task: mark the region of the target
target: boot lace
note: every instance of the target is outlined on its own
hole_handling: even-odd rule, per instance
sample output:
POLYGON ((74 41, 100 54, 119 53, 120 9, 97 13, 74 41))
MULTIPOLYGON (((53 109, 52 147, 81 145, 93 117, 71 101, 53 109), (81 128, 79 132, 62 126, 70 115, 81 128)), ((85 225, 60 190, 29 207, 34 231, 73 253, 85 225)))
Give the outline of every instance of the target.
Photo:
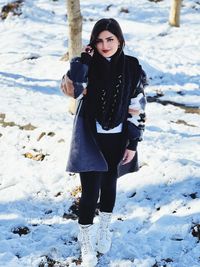
POLYGON ((88 231, 85 231, 84 235, 83 233, 82 236, 82 241, 81 239, 82 247, 82 251, 84 254, 88 254, 92 252, 93 249, 92 246, 89 235, 88 231))
POLYGON ((102 240, 109 240, 111 235, 109 227, 110 217, 111 216, 103 215, 102 218, 102 220, 100 224, 99 233, 99 239, 102 240))

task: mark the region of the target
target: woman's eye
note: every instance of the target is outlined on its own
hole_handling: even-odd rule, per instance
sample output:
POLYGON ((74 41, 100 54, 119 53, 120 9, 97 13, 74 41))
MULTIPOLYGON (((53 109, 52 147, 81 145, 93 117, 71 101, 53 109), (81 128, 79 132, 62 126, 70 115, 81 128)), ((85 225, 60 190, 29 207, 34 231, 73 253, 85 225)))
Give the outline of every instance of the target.
POLYGON ((108 39, 108 43, 109 42, 113 41, 113 39, 108 39))

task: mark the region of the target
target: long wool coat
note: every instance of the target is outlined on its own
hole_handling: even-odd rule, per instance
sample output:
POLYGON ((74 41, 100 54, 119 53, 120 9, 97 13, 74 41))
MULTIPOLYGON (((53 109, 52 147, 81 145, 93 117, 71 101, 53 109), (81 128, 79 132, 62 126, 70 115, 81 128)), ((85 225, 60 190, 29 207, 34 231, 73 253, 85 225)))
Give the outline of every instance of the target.
MULTIPOLYGON (((95 137, 95 121, 91 122, 85 111, 86 109, 86 105, 85 96, 83 96, 78 103, 76 112, 74 120, 71 144, 69 152, 68 160, 66 170, 68 172, 72 172, 76 173, 92 171, 99 171, 103 172, 108 170, 107 163, 99 147, 95 137)), ((70 92, 67 94, 76 98, 81 93, 76 93, 83 90, 83 86, 80 82, 85 82, 84 77, 87 72, 87 65, 80 63, 79 58, 75 58, 71 63, 71 71, 73 68, 73 73, 77 73, 80 77, 80 72, 82 77, 81 79, 79 76, 79 82, 76 81, 77 77, 72 76, 69 71, 67 75, 68 77, 68 83, 67 90, 70 92)), ((122 165, 122 159, 117 167, 118 171, 118 177, 130 172, 134 172, 138 171, 139 167, 138 162, 138 153, 136 149, 136 153, 132 161, 127 164, 122 165)), ((144 72, 139 64, 137 59, 126 55, 126 61, 131 62, 130 66, 134 64, 134 68, 137 72, 135 80, 131 79, 128 83, 130 86, 132 91, 137 90, 136 85, 138 85, 140 79, 144 72)), ((128 143, 128 135, 129 125, 127 119, 123 124, 123 147, 121 153, 121 160, 123 156, 128 143)), ((135 127, 129 131, 133 131, 133 135, 138 135, 137 130, 135 134, 135 127)), ((138 92, 142 90, 139 88, 138 92)), ((131 72, 134 70, 129 70, 131 72)), ((131 96, 130 99, 131 102, 131 96)))

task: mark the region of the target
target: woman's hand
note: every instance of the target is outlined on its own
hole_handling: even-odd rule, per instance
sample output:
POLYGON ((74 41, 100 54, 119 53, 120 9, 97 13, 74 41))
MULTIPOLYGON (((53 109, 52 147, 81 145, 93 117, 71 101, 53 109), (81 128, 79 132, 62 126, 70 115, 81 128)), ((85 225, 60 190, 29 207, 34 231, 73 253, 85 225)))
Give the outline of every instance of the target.
POLYGON ((92 47, 88 45, 86 47, 85 45, 82 49, 82 52, 87 53, 92 57, 94 53, 94 51, 92 47))
MULTIPOLYGON (((68 74, 65 74, 62 79, 60 89, 61 87, 61 91, 66 95, 74 98, 74 93, 75 89, 74 88, 73 81, 69 79, 70 78, 66 75, 68 74)), ((84 88, 82 92, 83 95, 86 95, 87 93, 87 88, 84 88)))
POLYGON ((74 97, 74 89, 73 82, 68 78, 66 74, 65 74, 62 79, 61 84, 61 89, 64 94, 69 96, 74 97))
POLYGON ((123 161, 122 165, 124 165, 130 162, 134 157, 136 153, 137 152, 132 150, 126 149, 123 157, 123 161))

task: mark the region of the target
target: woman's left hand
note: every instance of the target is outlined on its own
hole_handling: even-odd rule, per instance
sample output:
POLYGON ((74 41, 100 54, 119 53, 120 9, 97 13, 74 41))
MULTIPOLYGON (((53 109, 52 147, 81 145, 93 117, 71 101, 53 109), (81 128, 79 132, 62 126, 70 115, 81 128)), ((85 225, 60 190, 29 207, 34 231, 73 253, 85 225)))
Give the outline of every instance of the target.
POLYGON ((129 163, 134 157, 136 152, 136 151, 131 150, 127 149, 126 149, 123 157, 123 161, 122 165, 129 163))

